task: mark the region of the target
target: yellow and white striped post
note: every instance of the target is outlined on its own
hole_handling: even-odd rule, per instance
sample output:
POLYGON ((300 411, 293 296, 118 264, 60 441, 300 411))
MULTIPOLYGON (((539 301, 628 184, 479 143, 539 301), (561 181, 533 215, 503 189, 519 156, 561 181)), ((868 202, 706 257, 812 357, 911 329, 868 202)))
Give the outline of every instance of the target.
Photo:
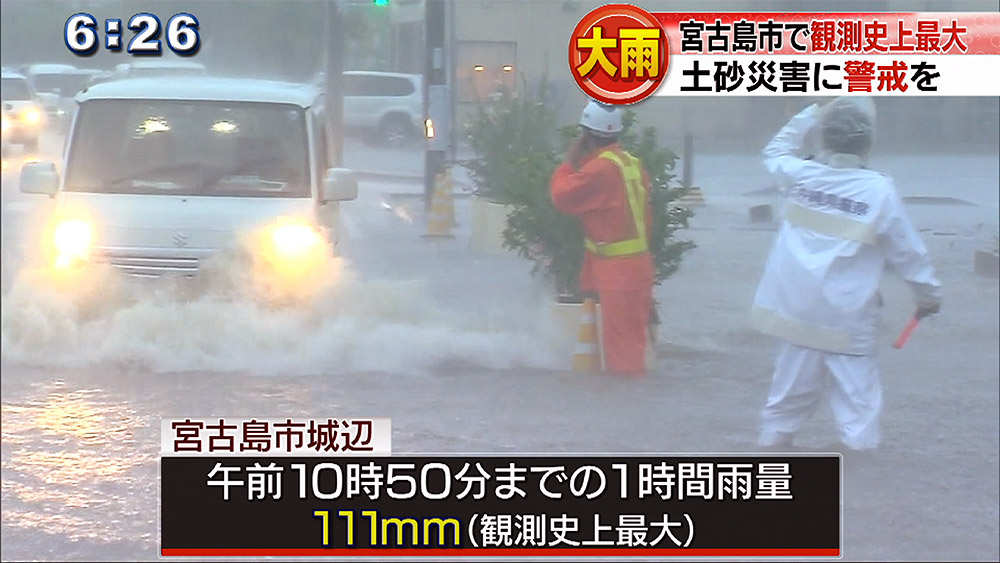
POLYGON ((439 173, 436 178, 435 189, 427 220, 427 231, 423 236, 427 238, 454 238, 450 231, 454 221, 454 206, 452 197, 449 190, 450 177, 443 173, 439 173))
POLYGON ((577 372, 586 372, 598 370, 601 366, 598 336, 596 306, 595 301, 591 298, 586 298, 583 304, 579 328, 578 339, 573 358, 573 370, 577 372))

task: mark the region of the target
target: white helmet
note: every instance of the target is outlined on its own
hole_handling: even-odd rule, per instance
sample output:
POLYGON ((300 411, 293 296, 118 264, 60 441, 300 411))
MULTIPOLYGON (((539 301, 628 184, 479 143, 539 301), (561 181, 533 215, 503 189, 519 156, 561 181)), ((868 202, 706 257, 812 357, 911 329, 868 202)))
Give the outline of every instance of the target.
POLYGON ((872 99, 868 97, 850 97, 844 96, 835 99, 824 107, 821 111, 820 121, 824 145, 833 150, 851 146, 860 147, 866 145, 870 146, 874 136, 875 130, 876 109, 872 99))
POLYGON ((603 137, 616 137, 623 129, 623 125, 621 111, 616 107, 591 100, 584 109, 580 121, 580 125, 586 128, 596 135, 603 137))

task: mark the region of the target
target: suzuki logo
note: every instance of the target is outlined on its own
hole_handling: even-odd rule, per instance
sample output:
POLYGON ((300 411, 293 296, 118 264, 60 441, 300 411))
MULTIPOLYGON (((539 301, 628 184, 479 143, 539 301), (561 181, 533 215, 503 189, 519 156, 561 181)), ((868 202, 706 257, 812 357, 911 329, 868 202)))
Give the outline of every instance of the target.
POLYGON ((180 232, 178 232, 173 235, 173 242, 176 247, 185 247, 187 244, 187 234, 180 232))

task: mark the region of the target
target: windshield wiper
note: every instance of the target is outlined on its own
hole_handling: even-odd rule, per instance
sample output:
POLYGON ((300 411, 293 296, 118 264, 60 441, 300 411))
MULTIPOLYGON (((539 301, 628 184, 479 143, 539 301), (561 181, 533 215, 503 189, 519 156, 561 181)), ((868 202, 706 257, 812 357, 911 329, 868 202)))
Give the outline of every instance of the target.
MULTIPOLYGON (((202 184, 199 185, 197 191, 201 192, 206 189, 219 183, 227 177, 236 177, 243 176, 248 170, 258 167, 263 163, 274 161, 278 161, 280 159, 273 157, 253 161, 245 162, 216 174, 205 178, 202 184)), ((254 177, 261 181, 264 181, 259 174, 255 174, 254 177)))
POLYGON ((111 180, 106 183, 110 186, 117 186, 123 183, 137 180, 148 175, 166 172, 181 171, 201 172, 207 168, 202 162, 185 162, 184 163, 164 164, 138 170, 111 180))

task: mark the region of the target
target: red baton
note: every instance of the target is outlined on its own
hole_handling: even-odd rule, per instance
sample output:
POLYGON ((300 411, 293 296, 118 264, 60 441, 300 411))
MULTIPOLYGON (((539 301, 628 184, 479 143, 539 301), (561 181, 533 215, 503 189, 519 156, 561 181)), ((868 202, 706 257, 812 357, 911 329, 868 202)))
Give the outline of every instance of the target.
POLYGON ((915 315, 902 331, 896 340, 893 344, 893 348, 900 349, 904 346, 919 323, 919 320, 915 315))

